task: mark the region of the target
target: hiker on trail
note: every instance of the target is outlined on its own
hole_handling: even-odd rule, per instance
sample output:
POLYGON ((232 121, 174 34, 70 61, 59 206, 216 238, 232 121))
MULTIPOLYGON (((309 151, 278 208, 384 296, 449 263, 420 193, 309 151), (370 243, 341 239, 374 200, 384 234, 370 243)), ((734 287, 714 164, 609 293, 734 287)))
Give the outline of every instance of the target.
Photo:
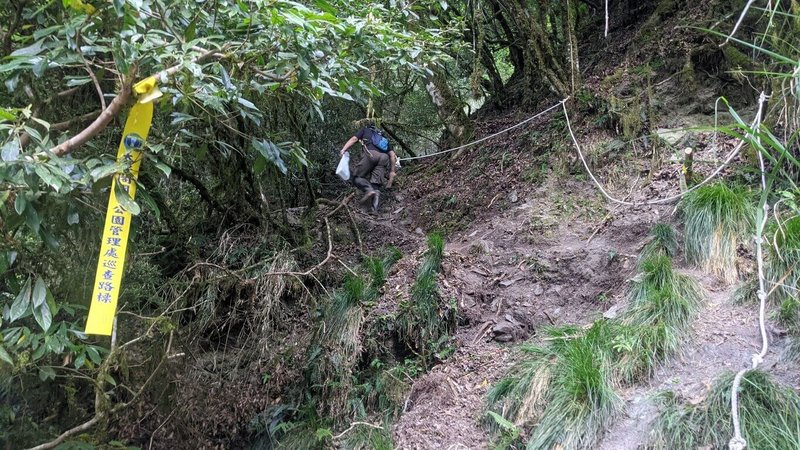
POLYGON ((389 148, 388 141, 381 132, 372 122, 368 122, 366 126, 362 127, 354 136, 349 139, 340 152, 341 157, 347 152, 351 146, 360 140, 364 149, 364 153, 352 172, 352 183, 365 193, 360 202, 372 201, 372 212, 377 213, 380 200, 380 187, 390 188, 396 175, 395 168, 397 158, 395 152, 389 148))

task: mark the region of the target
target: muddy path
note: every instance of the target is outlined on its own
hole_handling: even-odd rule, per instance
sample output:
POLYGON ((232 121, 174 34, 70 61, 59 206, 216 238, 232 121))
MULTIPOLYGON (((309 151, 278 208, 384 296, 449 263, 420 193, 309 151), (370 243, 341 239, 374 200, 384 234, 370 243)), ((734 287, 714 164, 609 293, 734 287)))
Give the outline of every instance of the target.
POLYGON ((588 185, 576 185, 563 190, 548 185, 510 204, 508 208, 492 217, 476 221, 466 230, 450 237, 446 247, 443 275, 440 280, 443 295, 458 302, 462 323, 455 335, 457 348, 454 355, 418 379, 413 385, 404 413, 393 426, 396 449, 480 449, 490 447, 490 437, 481 423, 486 393, 516 360, 515 345, 535 336, 546 326, 588 323, 624 297, 627 279, 633 274, 636 257, 652 225, 670 212, 672 208, 640 209, 624 215, 607 209, 588 185), (565 201, 585 206, 564 211, 563 204, 551 201, 554 195, 563 196, 565 201))

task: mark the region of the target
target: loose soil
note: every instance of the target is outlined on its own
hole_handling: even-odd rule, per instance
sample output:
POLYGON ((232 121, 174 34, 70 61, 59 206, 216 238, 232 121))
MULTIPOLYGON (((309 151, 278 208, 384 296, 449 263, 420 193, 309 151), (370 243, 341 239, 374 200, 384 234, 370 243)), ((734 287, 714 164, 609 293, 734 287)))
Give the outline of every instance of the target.
MULTIPOLYGON (((535 183, 522 181, 528 166, 540 163, 536 154, 522 155, 509 144, 515 165, 501 169, 502 155, 482 155, 479 149, 446 166, 432 161, 428 167, 415 167, 405 182, 407 188, 383 205, 385 213, 378 217, 358 216, 373 227, 368 233, 382 232, 387 241, 410 250, 389 277, 386 293, 370 314, 392 313, 400 299, 406 298, 424 249, 424 234, 445 228, 447 241, 440 286, 443 297, 457 300, 461 322, 453 338, 457 348, 453 355, 414 382, 401 416, 392 429, 396 449, 490 449, 491 437, 482 423, 486 392, 519 358, 514 345, 532 339, 546 326, 585 323, 622 309, 628 280, 633 275, 636 257, 647 240, 648 230, 659 221, 680 225, 675 205, 621 207, 606 201, 578 171, 571 171, 577 162, 562 154, 567 174, 551 174, 535 183), (466 225, 454 230, 446 227, 454 220, 466 225), (470 170, 478 174, 472 179, 462 179, 470 170), (536 161, 526 166, 522 157, 536 161)), ((737 370, 749 364, 751 352, 758 351, 757 306, 731 304, 733 288, 695 269, 681 269, 699 281, 706 293, 704 306, 680 355, 667 362, 648 383, 621 391, 627 408, 599 444, 600 449, 636 449, 643 446, 658 410, 651 396, 668 388, 695 402, 702 400, 714 379, 727 370, 737 370)), ((623 170, 613 167, 598 171, 602 179, 608 179, 615 196, 637 202, 678 194, 681 162, 664 154, 655 171, 647 171, 653 161, 642 158, 630 160, 623 170)), ((690 137, 699 161, 716 161, 735 145, 733 141, 701 134, 690 137)), ((773 344, 764 367, 783 381, 798 389, 800 378, 777 361, 783 344, 778 339, 773 344)), ((588 153, 609 138, 601 132, 578 137, 588 153)), ((701 175, 710 171, 714 164, 704 162, 695 166, 701 175)))

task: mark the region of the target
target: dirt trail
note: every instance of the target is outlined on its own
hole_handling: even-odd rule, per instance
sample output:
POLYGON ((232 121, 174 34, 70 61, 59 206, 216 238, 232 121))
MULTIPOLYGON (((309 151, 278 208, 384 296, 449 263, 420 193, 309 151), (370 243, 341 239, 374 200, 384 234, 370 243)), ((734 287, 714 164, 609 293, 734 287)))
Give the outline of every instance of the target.
POLYGON ((556 188, 550 186, 544 187, 490 218, 477 221, 469 229, 450 238, 446 250, 442 283, 444 296, 457 299, 464 323, 456 332, 458 349, 453 356, 416 381, 412 389, 406 411, 394 425, 393 431, 396 449, 471 448, 489 448, 489 435, 480 423, 487 391, 515 361, 514 345, 532 336, 544 327, 569 323, 586 323, 623 297, 627 279, 632 274, 637 254, 651 226, 665 210, 643 209, 619 217, 605 212, 590 186, 576 184, 559 193, 573 201, 578 197, 593 200, 586 208, 566 213, 547 196, 556 188))

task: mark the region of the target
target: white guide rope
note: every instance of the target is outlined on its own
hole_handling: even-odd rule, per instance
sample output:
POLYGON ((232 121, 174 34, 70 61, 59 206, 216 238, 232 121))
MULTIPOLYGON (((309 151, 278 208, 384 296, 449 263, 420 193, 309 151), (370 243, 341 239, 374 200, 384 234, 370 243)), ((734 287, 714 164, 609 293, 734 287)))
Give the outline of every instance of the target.
POLYGON ((738 29, 752 4, 756 1, 754 0, 749 0, 745 6, 740 16, 733 29, 729 35, 726 39, 720 46, 727 44, 734 35, 738 29))
MULTIPOLYGON (((591 179, 607 199, 615 203, 628 206, 652 205, 659 204, 668 203, 676 200, 708 183, 718 175, 738 154, 746 142, 742 140, 728 155, 721 165, 716 168, 712 173, 701 182, 684 192, 665 198, 641 202, 630 202, 618 199, 610 195, 596 178, 589 167, 578 142, 572 129, 566 106, 562 103, 568 129, 578 154, 582 162, 584 167, 591 179)), ((756 121, 752 124, 756 127, 756 121)))
MULTIPOLYGON (((731 413, 734 429, 734 435, 729 442, 729 450, 744 450, 748 444, 741 433, 741 429, 738 404, 738 392, 743 375, 749 370, 756 369, 768 352, 768 338, 765 326, 765 316, 766 302, 768 295, 766 291, 763 264, 763 255, 762 251, 763 233, 768 217, 769 206, 765 199, 763 207, 763 217, 757 224, 755 240, 756 246, 756 254, 758 273, 759 289, 757 294, 760 302, 759 315, 759 324, 762 341, 761 352, 752 356, 752 368, 740 370, 736 375, 733 382, 731 393, 731 413)), ((766 192, 767 188, 765 164, 761 152, 757 149, 761 173, 762 192, 766 192)), ((767 98, 763 90, 759 98, 759 106, 756 118, 754 129, 759 128, 762 118, 763 106, 767 98)), ((760 145, 760 138, 755 135, 756 140, 760 145)))
POLYGON ((460 146, 425 155, 397 159, 400 161, 406 161, 427 158, 467 148, 490 139, 519 127, 555 109, 560 105, 563 105, 571 97, 567 97, 558 103, 514 125, 493 134, 485 137, 460 146))

